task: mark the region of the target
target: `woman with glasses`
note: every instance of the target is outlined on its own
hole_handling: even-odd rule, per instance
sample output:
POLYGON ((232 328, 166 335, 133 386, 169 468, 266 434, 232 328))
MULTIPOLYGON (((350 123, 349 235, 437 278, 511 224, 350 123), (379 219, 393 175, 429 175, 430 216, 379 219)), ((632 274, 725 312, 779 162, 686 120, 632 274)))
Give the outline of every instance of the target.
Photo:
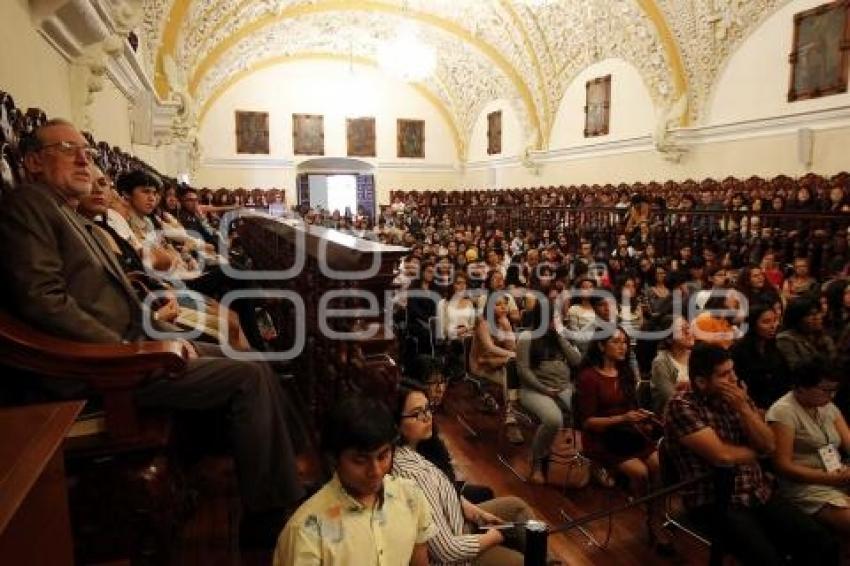
POLYGON ((453 481, 453 473, 433 463, 422 454, 446 450, 439 437, 435 435, 430 402, 424 391, 402 387, 399 392, 395 409, 395 415, 400 434, 398 446, 394 455, 392 473, 397 476, 414 480, 425 494, 438 532, 427 542, 431 566, 444 564, 461 565, 475 564, 501 566, 520 565, 524 563, 522 529, 487 529, 487 525, 501 525, 507 523, 521 523, 535 517, 525 502, 515 497, 497 498, 475 506, 459 494, 453 481))
POLYGON ((845 536, 850 534, 850 468, 842 462, 840 453, 850 453, 850 430, 840 412, 832 401, 843 376, 819 356, 801 364, 793 374, 794 388, 771 406, 766 415, 775 437, 774 467, 779 479, 780 493, 802 510, 835 531, 845 536))

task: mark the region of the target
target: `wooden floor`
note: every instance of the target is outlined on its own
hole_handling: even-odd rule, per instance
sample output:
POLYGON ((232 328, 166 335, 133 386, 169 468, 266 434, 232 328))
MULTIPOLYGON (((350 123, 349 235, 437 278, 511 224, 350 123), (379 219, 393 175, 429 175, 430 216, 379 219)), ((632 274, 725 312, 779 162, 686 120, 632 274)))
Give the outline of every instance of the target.
MULTIPOLYGON (((575 518, 624 503, 626 497, 617 489, 605 489, 592 485, 582 490, 566 492, 558 484, 563 475, 563 469, 553 468, 550 486, 529 485, 519 480, 499 462, 497 455, 501 451, 522 476, 528 471, 528 453, 532 429, 525 429, 527 441, 523 446, 514 447, 498 442, 498 418, 478 411, 478 403, 469 388, 458 386, 449 391, 444 409, 436 418, 454 459, 460 475, 469 482, 488 485, 499 495, 516 495, 527 501, 544 520, 553 525, 565 523, 562 510, 575 518), (472 437, 456 418, 460 414, 478 431, 478 437, 472 437)), ((266 565, 271 563, 271 552, 255 552, 240 554, 237 543, 238 523, 238 500, 231 462, 224 457, 211 461, 203 475, 202 497, 197 513, 185 528, 173 560, 174 564, 211 566, 266 565)), ((577 530, 550 536, 549 549, 568 565, 607 564, 622 566, 637 566, 673 564, 707 564, 708 550, 690 537, 680 532, 673 533, 677 554, 674 558, 662 558, 646 544, 644 513, 641 509, 632 509, 613 516, 612 535, 607 549, 596 548, 577 530)), ((609 521, 602 520, 587 526, 600 542, 605 539, 609 521)))

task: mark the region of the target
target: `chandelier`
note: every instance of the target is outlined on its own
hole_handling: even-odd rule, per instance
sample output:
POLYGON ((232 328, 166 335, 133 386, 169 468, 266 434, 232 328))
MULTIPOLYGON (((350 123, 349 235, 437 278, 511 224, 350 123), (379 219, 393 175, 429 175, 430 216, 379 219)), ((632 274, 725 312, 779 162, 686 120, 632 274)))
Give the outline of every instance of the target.
POLYGON ((428 77, 433 73, 436 66, 436 55, 433 48, 422 41, 416 27, 409 23, 405 23, 398 30, 393 38, 380 44, 377 51, 377 57, 380 68, 392 76, 407 82, 415 82, 420 81, 428 77))

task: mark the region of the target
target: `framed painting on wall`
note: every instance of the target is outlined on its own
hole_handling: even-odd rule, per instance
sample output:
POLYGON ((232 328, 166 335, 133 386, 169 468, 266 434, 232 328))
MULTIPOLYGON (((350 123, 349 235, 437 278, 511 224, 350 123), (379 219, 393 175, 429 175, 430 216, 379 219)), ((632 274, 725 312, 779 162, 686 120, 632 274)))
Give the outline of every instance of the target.
POLYGON ((788 102, 819 97, 846 92, 848 85, 848 57, 850 57, 850 0, 839 0, 796 14, 794 18, 794 32, 792 52, 789 57, 791 68, 791 75, 788 102))
POLYGON ((265 112, 241 111, 235 111, 236 153, 241 154, 269 154, 269 114, 265 112))
POLYGON ((584 137, 591 137, 607 135, 609 132, 611 89, 611 75, 602 77, 591 80, 586 83, 586 104, 585 108, 586 122, 584 133, 584 137))
POLYGON ((295 155, 324 155, 323 115, 301 114, 292 114, 293 126, 293 146, 295 155))
POLYGON ((487 131, 487 155, 501 154, 502 149, 502 115, 501 111, 494 111, 487 115, 488 130, 487 131))
POLYGON ((349 118, 346 120, 347 126, 347 155, 351 157, 376 157, 375 124, 375 118, 369 117, 361 118, 349 118))
POLYGON ((424 158, 424 126, 425 122, 420 120, 397 119, 397 156, 400 158, 424 158))

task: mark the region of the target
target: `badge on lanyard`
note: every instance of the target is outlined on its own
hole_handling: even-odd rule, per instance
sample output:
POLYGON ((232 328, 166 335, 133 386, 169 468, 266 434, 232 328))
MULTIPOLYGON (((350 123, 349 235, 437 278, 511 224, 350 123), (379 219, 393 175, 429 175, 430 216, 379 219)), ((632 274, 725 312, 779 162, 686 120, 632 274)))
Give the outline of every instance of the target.
POLYGON ((818 453, 825 470, 829 473, 832 473, 838 471, 842 468, 842 462, 838 451, 833 444, 827 444, 818 449, 818 453))

